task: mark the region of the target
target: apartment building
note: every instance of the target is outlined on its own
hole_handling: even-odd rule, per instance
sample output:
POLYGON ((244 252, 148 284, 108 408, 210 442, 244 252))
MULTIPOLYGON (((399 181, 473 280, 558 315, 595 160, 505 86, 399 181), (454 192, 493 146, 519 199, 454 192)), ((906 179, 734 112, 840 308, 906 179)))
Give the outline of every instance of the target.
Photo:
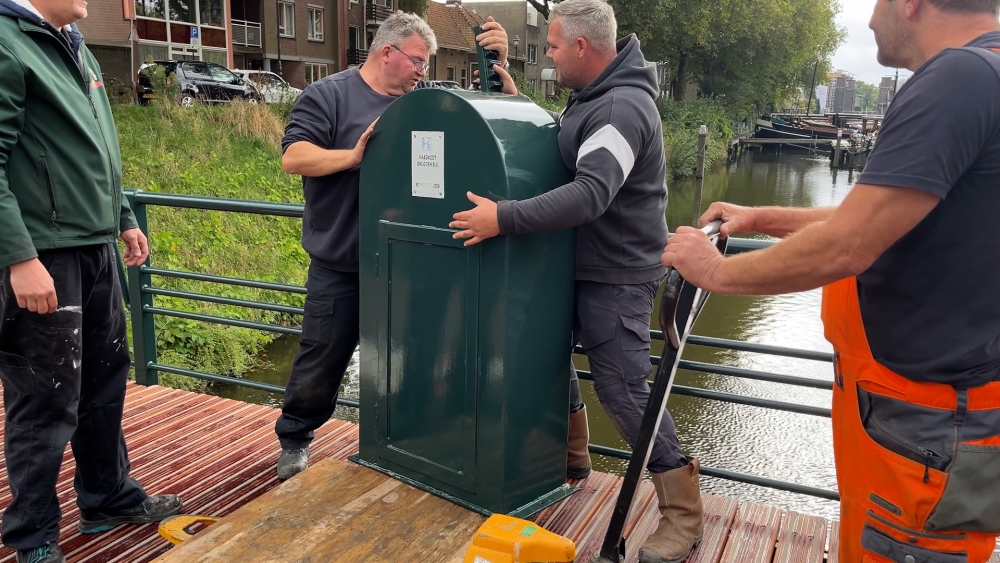
POLYGON ((555 82, 542 80, 542 70, 553 67, 552 61, 545 56, 547 42, 548 24, 543 16, 526 0, 515 1, 481 0, 466 0, 464 4, 466 8, 476 13, 484 19, 491 16, 504 27, 508 34, 511 66, 521 73, 526 83, 531 85, 534 89, 547 95, 552 93, 555 86, 555 82))

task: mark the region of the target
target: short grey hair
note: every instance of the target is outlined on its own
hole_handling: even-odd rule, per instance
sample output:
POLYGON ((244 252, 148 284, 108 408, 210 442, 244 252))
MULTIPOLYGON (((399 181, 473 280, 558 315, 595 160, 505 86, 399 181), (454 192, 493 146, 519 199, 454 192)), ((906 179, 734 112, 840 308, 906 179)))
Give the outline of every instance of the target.
POLYGON ((551 14, 551 20, 560 20, 562 27, 562 36, 569 41, 573 41, 582 36, 600 52, 607 54, 616 53, 617 24, 612 6, 604 0, 566 0, 555 5, 551 14))
POLYGON ((387 45, 393 45, 397 47, 411 36, 418 35, 426 42, 430 55, 434 55, 437 50, 437 44, 435 34, 425 20, 415 14, 398 11, 387 18, 378 29, 369 48, 369 54, 372 55, 387 45))

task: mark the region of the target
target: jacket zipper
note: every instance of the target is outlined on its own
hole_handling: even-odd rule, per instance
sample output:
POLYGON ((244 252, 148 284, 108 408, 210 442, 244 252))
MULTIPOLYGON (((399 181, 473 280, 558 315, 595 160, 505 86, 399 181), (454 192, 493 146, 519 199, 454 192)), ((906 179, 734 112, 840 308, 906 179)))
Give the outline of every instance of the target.
POLYGON ((47 30, 28 29, 29 33, 43 34, 57 42, 73 62, 79 79, 79 84, 90 105, 93 115, 98 126, 108 159, 110 172, 112 179, 111 187, 112 207, 112 217, 115 223, 115 232, 119 233, 121 209, 119 190, 115 190, 116 180, 112 155, 103 126, 97 112, 84 71, 86 66, 82 52, 76 58, 65 43, 47 30))
POLYGON ((51 222, 55 225, 58 217, 58 205, 54 188, 48 167, 46 155, 42 152, 38 157, 40 179, 44 182, 49 193, 51 213, 50 218, 51 222))
POLYGON ((900 435, 894 431, 882 425, 877 416, 870 415, 868 419, 880 431, 907 449, 917 454, 924 459, 925 472, 923 479, 924 484, 929 482, 929 467, 933 464, 935 460, 944 460, 948 458, 942 453, 932 448, 929 448, 900 435))

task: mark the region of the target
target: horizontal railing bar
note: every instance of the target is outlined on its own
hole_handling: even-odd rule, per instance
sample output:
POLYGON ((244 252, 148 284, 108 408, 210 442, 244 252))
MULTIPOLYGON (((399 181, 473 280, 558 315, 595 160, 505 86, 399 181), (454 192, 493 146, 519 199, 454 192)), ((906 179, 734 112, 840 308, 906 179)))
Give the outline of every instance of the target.
POLYGON ((272 311, 298 315, 304 315, 304 308, 267 303, 203 294, 155 288, 147 286, 143 286, 142 291, 148 294, 200 301, 255 309, 272 311))
POLYGON ((189 272, 152 268, 143 266, 140 273, 164 277, 169 277, 214 283, 240 286, 275 291, 301 294, 305 294, 307 290, 303 287, 291 285, 219 276, 189 272))
POLYGON ((741 238, 731 237, 727 245, 726 255, 730 255, 759 250, 767 248, 775 244, 775 241, 757 239, 741 238))
MULTIPOLYGON (((765 354, 811 360, 829 362, 833 362, 833 354, 829 353, 774 346, 726 339, 694 335, 690 335, 685 342, 689 344, 765 354)), ((658 330, 650 330, 651 339, 663 341, 664 337, 663 332, 658 330)))
MULTIPOLYGON (((771 488, 836 501, 840 501, 838 492, 825 489, 814 487, 726 470, 703 466, 700 469, 700 474, 713 477, 771 488)), ((591 453, 627 460, 631 459, 631 452, 624 450, 591 444, 587 447, 591 453)))
POLYGON ((202 210, 245 213, 296 218, 302 218, 304 206, 300 204, 268 202, 264 201, 170 194, 151 192, 126 190, 126 195, 133 195, 137 202, 149 205, 202 210))
POLYGON ((272 324, 254 322, 202 314, 148 306, 144 306, 143 311, 151 314, 167 316, 211 323, 259 330, 269 332, 297 335, 301 335, 301 329, 272 324))
MULTIPOLYGON (((772 382, 819 389, 832 390, 833 381, 827 381, 754 370, 716 364, 698 362, 686 360, 681 360, 678 368, 723 375, 772 382)), ((651 365, 659 365, 660 357, 651 355, 651 365)), ((578 346, 573 350, 577 354, 584 354, 582 347, 578 346)))
POLYGON ((831 353, 782 347, 725 339, 694 335, 690 335, 687 340, 687 344, 723 348, 734 350, 767 354, 771 355, 818 361, 833 362, 833 354, 831 353))
MULTIPOLYGON (((793 385, 803 387, 828 390, 832 390, 833 382, 829 381, 759 371, 714 364, 685 360, 681 360, 678 365, 679 368, 728 376, 793 385)), ((660 358, 656 358, 656 365, 660 358)))
MULTIPOLYGON (((830 418, 831 410, 823 408, 745 396, 679 385, 672 385, 671 394, 680 395, 759 407, 830 418)), ((593 376, 589 371, 581 370, 576 370, 579 379, 593 381, 593 376)))
MULTIPOLYGON (((185 369, 172 366, 151 363, 148 367, 153 370, 196 378, 213 382, 231 384, 247 388, 282 394, 286 393, 286 388, 281 386, 215 374, 185 369)), ((356 400, 342 398, 338 397, 336 404, 352 408, 360 408, 360 403, 356 400)))

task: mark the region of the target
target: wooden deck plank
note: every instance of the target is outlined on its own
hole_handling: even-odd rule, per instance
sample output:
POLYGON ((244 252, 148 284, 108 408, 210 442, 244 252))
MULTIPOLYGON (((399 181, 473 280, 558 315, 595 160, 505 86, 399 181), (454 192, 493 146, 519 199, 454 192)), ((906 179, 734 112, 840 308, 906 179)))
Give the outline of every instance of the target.
POLYGON ((839 520, 835 521, 832 521, 830 526, 829 545, 827 556, 827 563, 839 563, 840 524, 839 520))
POLYGON ((445 500, 411 487, 373 470, 340 460, 325 459, 266 494, 247 504, 190 540, 155 560, 160 563, 258 563, 278 561, 322 561, 332 563, 364 561, 376 563, 396 561, 438 561, 447 559, 465 545, 486 518, 445 500))
POLYGON ((823 563, 826 547, 828 521, 822 518, 806 515, 792 511, 787 511, 784 515, 779 531, 776 551, 773 559, 774 563, 823 563))
POLYGON ((687 558, 686 563, 720 563, 729 535, 730 529, 735 518, 739 504, 733 499, 711 495, 704 495, 705 517, 704 515, 705 527, 702 540, 687 558))
POLYGON ((721 560, 724 563, 770 563, 775 548, 775 544, 781 520, 782 510, 774 507, 767 507, 749 503, 741 505, 738 510, 721 560))

